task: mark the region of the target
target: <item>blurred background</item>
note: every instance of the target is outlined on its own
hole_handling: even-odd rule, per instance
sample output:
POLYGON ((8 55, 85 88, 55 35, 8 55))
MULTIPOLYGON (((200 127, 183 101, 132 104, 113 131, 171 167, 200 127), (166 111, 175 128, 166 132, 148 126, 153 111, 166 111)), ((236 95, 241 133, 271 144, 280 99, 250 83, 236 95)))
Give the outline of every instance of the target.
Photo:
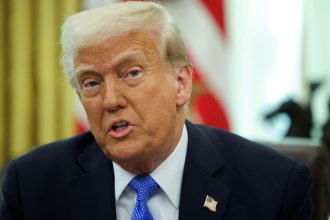
MULTIPOLYGON (((174 15, 181 31, 194 64, 194 85, 189 117, 194 121, 225 129, 256 141, 279 142, 292 139, 317 145, 327 140, 324 134, 329 131, 330 93, 330 0, 163 0, 162 2, 174 15)), ((4 169, 8 161, 29 151, 35 146, 70 136, 88 129, 88 125, 78 100, 67 82, 60 65, 60 47, 59 42, 60 26, 67 16, 79 11, 104 5, 116 1, 108 0, 1 0, 0 11, 0 174, 4 169)))

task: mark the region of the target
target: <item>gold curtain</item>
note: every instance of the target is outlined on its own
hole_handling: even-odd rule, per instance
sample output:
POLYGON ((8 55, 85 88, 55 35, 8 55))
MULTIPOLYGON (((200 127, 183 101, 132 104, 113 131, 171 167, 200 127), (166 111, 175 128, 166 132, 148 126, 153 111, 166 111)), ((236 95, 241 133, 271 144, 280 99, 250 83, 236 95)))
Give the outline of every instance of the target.
POLYGON ((60 54, 59 37, 61 24, 67 16, 80 10, 80 0, 0 0, 0 73, 0 170, 9 160, 29 151, 32 147, 62 138, 74 135, 74 112, 73 91, 69 86, 59 64, 60 54))

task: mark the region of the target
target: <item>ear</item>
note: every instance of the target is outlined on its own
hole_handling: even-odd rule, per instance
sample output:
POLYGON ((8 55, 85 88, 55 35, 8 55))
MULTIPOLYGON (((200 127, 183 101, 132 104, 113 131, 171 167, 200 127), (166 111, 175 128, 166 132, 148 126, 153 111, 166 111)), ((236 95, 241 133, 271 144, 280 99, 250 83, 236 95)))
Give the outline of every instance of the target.
POLYGON ((186 65, 182 67, 178 67, 175 69, 176 73, 176 81, 177 85, 176 98, 176 102, 177 106, 182 106, 189 101, 191 93, 192 87, 192 71, 190 67, 186 65))

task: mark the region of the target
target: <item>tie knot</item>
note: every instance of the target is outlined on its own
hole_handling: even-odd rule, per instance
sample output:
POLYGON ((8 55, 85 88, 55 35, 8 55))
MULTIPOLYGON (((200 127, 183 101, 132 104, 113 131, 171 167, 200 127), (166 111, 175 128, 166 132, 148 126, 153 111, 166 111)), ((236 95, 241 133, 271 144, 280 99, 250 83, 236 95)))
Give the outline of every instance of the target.
POLYGON ((152 177, 148 175, 143 175, 145 176, 137 176, 131 180, 129 184, 128 185, 136 191, 137 195, 137 200, 143 201, 147 201, 160 187, 152 177))

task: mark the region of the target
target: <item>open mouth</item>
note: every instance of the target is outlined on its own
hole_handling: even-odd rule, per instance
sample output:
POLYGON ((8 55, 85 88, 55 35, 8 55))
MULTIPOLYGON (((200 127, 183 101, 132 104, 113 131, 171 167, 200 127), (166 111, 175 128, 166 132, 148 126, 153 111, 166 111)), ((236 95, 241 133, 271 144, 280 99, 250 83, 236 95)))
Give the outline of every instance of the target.
POLYGON ((133 127, 129 122, 122 120, 121 120, 112 124, 112 125, 109 132, 110 136, 114 138, 122 138, 129 134, 132 131, 133 127))
POLYGON ((128 122, 124 121, 119 121, 121 122, 115 123, 112 127, 112 129, 117 132, 120 132, 126 129, 128 126, 129 125, 128 122))

